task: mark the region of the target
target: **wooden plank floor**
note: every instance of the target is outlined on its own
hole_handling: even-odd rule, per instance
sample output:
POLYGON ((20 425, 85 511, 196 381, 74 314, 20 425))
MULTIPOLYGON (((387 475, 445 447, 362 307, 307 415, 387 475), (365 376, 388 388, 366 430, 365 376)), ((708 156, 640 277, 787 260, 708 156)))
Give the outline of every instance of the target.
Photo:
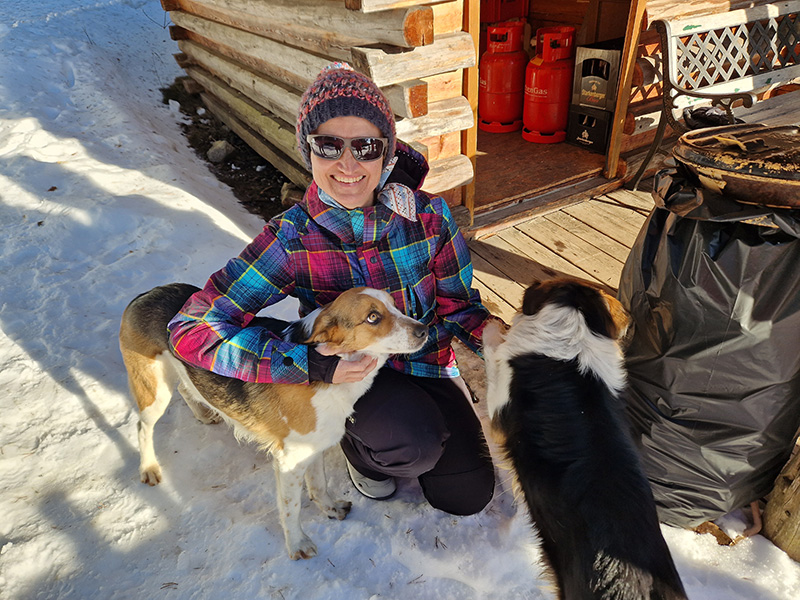
POLYGON ((475 176, 475 208, 479 211, 488 207, 511 204, 521 199, 532 199, 551 189, 560 188, 601 174, 605 161, 604 155, 564 143, 550 144, 536 144, 524 140, 519 131, 507 133, 490 133, 478 130, 475 176))
POLYGON ((568 274, 597 282, 616 292, 621 271, 630 249, 653 206, 650 192, 635 192, 619 189, 604 195, 547 213, 541 214, 485 237, 470 239, 468 243, 472 253, 474 272, 474 287, 480 290, 483 301, 490 310, 508 322, 520 305, 524 290, 533 281, 552 277, 561 274, 568 274))

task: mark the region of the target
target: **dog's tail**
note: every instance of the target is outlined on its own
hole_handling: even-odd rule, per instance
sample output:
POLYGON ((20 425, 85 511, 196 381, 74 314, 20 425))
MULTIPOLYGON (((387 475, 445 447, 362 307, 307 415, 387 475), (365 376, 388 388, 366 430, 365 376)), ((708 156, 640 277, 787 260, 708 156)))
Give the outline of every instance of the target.
POLYGON ((138 296, 126 307, 122 317, 119 335, 120 350, 128 373, 129 386, 140 410, 150 405, 161 387, 170 388, 162 393, 170 393, 177 377, 173 374, 167 373, 168 367, 157 362, 156 357, 169 352, 169 344, 167 324, 180 310, 191 295, 200 288, 191 285, 177 283, 155 288, 138 296))
POLYGON ((139 336, 159 345, 159 352, 168 348, 168 337, 167 324, 181 309, 190 296, 200 289, 195 286, 182 283, 174 283, 168 285, 157 287, 134 298, 126 308, 123 314, 121 328, 121 339, 123 331, 129 334, 134 332, 139 336))
MULTIPOLYGON (((663 546, 655 564, 640 566, 632 562, 600 553, 595 558, 592 583, 592 598, 627 600, 688 600, 683 586, 665 543, 661 540, 653 540, 654 546, 663 546)), ((564 598, 570 598, 570 594, 565 594, 564 598)))

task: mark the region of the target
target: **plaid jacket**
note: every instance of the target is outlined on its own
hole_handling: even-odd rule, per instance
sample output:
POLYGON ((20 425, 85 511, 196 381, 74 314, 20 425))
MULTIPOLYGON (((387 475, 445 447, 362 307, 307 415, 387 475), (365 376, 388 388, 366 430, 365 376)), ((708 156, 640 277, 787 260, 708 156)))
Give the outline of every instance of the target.
POLYGON ((257 312, 290 295, 299 299, 301 316, 332 301, 347 288, 366 286, 389 291, 400 311, 430 326, 430 336, 424 348, 412 356, 390 359, 388 365, 402 372, 427 377, 456 377, 459 373, 450 343, 454 334, 473 350, 479 352, 482 329, 490 315, 471 285, 473 274, 469 250, 444 200, 417 190, 428 170, 423 158, 414 151, 401 145, 397 153, 399 160, 390 179, 401 179, 405 185, 412 181, 418 221, 407 220, 383 204, 349 211, 325 205, 320 199, 314 182, 308 189, 302 203, 273 218, 240 255, 210 277, 204 288, 193 295, 169 325, 170 341, 176 354, 187 362, 222 375, 253 382, 308 383, 307 346, 283 342, 261 327, 245 327, 257 312))

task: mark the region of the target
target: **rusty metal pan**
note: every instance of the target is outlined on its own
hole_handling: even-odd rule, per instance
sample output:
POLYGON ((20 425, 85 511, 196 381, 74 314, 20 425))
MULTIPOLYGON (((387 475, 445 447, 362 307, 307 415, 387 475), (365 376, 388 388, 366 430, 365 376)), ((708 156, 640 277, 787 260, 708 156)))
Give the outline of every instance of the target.
POLYGON ((738 124, 690 131, 680 137, 673 149, 674 158, 685 165, 695 174, 705 188, 745 203, 782 208, 800 208, 800 126, 768 126, 761 124, 738 124))

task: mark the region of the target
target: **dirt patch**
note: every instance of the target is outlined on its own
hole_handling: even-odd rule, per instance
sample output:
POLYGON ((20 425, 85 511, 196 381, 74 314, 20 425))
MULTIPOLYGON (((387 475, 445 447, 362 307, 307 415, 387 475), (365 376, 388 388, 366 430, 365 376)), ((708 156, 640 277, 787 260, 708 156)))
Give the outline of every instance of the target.
POLYGON ((283 174, 252 149, 223 123, 205 108, 199 94, 189 94, 185 90, 180 77, 170 87, 161 89, 164 104, 175 99, 180 105, 180 110, 188 119, 187 123, 180 124, 190 145, 215 176, 231 188, 235 196, 248 211, 262 217, 265 221, 284 210, 281 204, 280 195, 282 184, 289 181, 283 174), (224 139, 234 147, 235 151, 220 163, 215 164, 207 161, 206 154, 213 143, 224 139))

